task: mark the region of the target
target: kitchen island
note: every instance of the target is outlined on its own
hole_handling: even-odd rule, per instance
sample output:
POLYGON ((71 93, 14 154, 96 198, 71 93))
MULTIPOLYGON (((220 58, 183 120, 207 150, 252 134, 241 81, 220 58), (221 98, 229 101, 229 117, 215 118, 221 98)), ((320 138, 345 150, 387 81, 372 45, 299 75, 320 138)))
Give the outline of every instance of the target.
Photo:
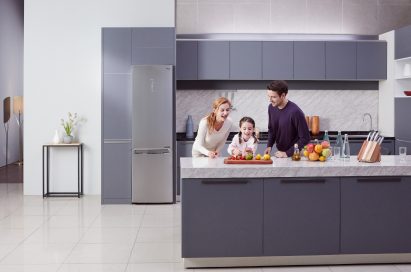
POLYGON ((258 266, 369 263, 411 263, 411 155, 402 161, 398 156, 383 156, 380 163, 360 163, 353 157, 347 161, 339 160, 323 162, 295 161, 288 159, 274 159, 273 165, 225 165, 222 158, 215 159, 201 158, 181 158, 182 193, 182 255, 186 267, 258 266))

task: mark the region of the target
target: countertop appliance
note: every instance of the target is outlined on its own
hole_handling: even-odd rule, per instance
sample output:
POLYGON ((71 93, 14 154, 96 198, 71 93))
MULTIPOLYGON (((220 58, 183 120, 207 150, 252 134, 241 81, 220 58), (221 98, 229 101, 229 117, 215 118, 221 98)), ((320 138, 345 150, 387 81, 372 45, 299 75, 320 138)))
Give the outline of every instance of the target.
POLYGON ((173 203, 173 186, 174 182, 173 175, 173 161, 174 155, 173 148, 173 135, 174 131, 173 108, 173 67, 170 65, 137 65, 133 67, 133 82, 132 105, 133 109, 132 134, 132 203, 173 203))

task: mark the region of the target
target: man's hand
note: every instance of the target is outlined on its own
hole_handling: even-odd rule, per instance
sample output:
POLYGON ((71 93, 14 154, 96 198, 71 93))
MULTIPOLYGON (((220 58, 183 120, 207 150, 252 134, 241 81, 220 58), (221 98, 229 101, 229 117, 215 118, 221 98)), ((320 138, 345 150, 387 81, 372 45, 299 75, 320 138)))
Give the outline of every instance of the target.
POLYGON ((281 151, 276 151, 278 152, 275 152, 274 156, 278 158, 287 158, 288 157, 286 153, 281 151))
POLYGON ((264 154, 270 154, 271 152, 271 147, 267 147, 264 152, 264 154))

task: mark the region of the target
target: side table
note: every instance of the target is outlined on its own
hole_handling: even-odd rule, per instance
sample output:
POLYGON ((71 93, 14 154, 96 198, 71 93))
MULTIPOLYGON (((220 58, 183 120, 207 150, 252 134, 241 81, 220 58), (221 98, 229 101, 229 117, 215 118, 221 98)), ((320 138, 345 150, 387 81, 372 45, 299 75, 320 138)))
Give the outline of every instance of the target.
POLYGON ((64 197, 69 196, 77 196, 79 199, 83 192, 83 143, 72 143, 70 144, 47 144, 43 145, 42 150, 43 175, 43 187, 42 185, 43 193, 43 198, 52 196, 55 197, 60 196, 64 197), (78 188, 77 192, 49 192, 49 177, 50 159, 49 161, 50 153, 50 148, 77 148, 78 174, 78 188))

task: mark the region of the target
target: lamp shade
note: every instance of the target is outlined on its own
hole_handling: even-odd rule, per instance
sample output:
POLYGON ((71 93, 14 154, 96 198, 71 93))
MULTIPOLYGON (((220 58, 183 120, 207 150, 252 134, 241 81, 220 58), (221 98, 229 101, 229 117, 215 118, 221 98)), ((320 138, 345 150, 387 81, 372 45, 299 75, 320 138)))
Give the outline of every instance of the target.
POLYGON ((18 113, 22 114, 23 112, 23 97, 21 96, 14 96, 13 99, 13 112, 16 114, 20 114, 18 113))

